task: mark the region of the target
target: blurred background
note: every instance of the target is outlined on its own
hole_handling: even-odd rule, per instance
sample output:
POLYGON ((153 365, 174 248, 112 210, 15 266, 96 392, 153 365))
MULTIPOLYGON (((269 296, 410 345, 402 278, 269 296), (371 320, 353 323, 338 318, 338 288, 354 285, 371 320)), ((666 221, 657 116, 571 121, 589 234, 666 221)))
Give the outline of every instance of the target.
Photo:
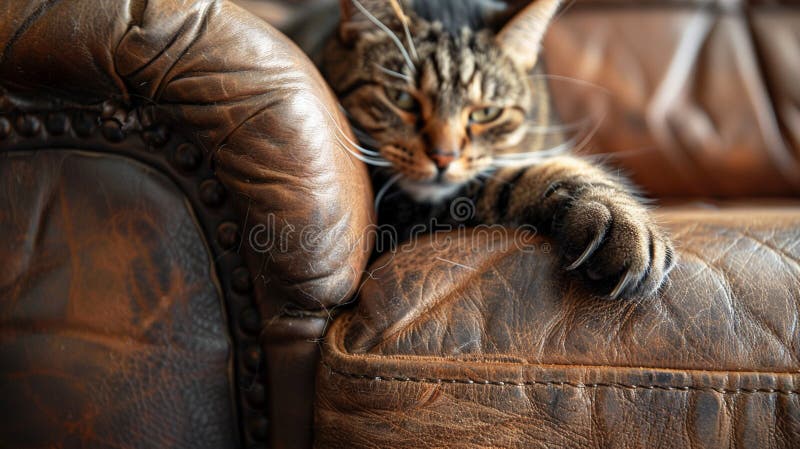
MULTIPOLYGON (((563 122, 576 128, 579 154, 599 155, 632 178, 647 194, 665 199, 690 197, 722 200, 734 198, 783 198, 800 196, 800 1, 697 0, 649 1, 619 0, 568 0, 546 36, 544 48, 546 68, 563 122)), ((255 13, 293 38, 308 53, 317 54, 326 35, 334 28, 338 19, 338 0, 236 0, 239 5, 255 13)))

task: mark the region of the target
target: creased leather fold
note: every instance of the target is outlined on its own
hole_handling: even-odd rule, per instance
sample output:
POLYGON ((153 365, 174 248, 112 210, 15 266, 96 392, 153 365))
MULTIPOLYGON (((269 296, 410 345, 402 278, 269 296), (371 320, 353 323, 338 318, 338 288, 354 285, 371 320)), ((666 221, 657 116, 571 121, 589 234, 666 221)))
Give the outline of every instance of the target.
POLYGON ((257 18, 227 1, 115 0, 33 1, 3 0, 0 4, 0 86, 20 98, 47 97, 88 104, 114 99, 133 107, 154 107, 159 116, 200 146, 215 160, 218 176, 236 199, 243 218, 242 245, 262 296, 269 299, 265 311, 272 316, 288 306, 319 310, 350 298, 364 269, 372 245, 363 232, 371 222, 371 189, 364 165, 348 155, 344 145, 352 136, 332 94, 312 64, 287 38, 257 18), (268 247, 251 243, 254 230, 267 230, 278 244, 268 247))
POLYGON ((800 357, 796 327, 800 314, 800 210, 795 200, 767 206, 733 202, 719 207, 664 207, 657 217, 674 235, 678 261, 666 286, 655 298, 615 301, 593 298, 578 282, 563 274, 557 249, 540 236, 518 241, 500 232, 484 235, 473 229, 421 240, 415 248, 377 260, 361 291, 359 305, 336 319, 329 329, 317 378, 316 447, 440 447, 463 448, 493 447, 752 448, 794 448, 800 446, 800 357))

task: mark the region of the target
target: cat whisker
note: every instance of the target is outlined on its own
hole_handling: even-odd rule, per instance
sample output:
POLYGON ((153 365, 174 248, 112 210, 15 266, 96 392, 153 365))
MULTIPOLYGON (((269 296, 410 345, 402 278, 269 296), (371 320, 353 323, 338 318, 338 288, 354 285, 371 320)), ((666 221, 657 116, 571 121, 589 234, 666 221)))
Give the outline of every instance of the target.
POLYGON ((390 167, 392 164, 389 162, 384 160, 380 160, 359 154, 347 148, 344 148, 347 152, 357 159, 369 165, 380 167, 390 167))
POLYGON ((584 138, 577 144, 573 150, 576 153, 582 151, 588 144, 598 131, 600 127, 604 121, 608 111, 604 111, 601 117, 597 121, 594 126, 584 138))
POLYGON ((395 71, 387 68, 375 63, 375 66, 382 72, 390 76, 401 79, 410 83, 414 80, 409 76, 395 71))
POLYGON ((399 173, 391 177, 380 189, 377 193, 375 198, 374 207, 376 213, 377 213, 380 205, 381 200, 382 200, 389 188, 402 178, 403 174, 399 173))
POLYGON ((333 124, 336 131, 334 137, 339 144, 351 155, 357 159, 369 165, 381 167, 388 167, 392 165, 390 162, 380 157, 378 152, 364 148, 352 141, 340 127, 337 121, 326 107, 322 105, 322 110, 324 110, 333 124))
POLYGON ((566 153, 574 146, 574 140, 569 140, 554 147, 536 151, 517 153, 502 154, 494 155, 493 160, 503 162, 520 161, 531 159, 542 159, 566 153))
POLYGON ((382 156, 378 152, 365 149, 363 147, 359 147, 361 152, 365 155, 368 156, 378 159, 384 160, 382 156))
POLYGON ((357 159, 369 165, 380 167, 388 167, 392 165, 390 162, 384 159, 370 156, 357 152, 352 149, 341 140, 338 136, 334 135, 334 137, 339 144, 346 151, 351 155, 357 159))
POLYGON ((532 74, 527 76, 530 79, 541 79, 565 81, 571 82, 580 85, 587 86, 602 92, 610 96, 612 95, 611 91, 604 87, 595 83, 585 80, 583 80, 562 75, 548 74, 532 74))
POLYGON ((348 117, 351 130, 352 130, 359 142, 372 148, 359 147, 361 152, 365 153, 365 154, 377 157, 381 157, 379 152, 375 148, 379 147, 379 142, 371 136, 368 132, 361 129, 354 125, 351 114, 339 103, 339 108, 346 117, 348 117))
MULTIPOLYGON (((377 158, 383 158, 378 151, 372 149, 366 148, 356 143, 349 139, 350 138, 343 134, 341 135, 357 150, 365 155, 370 156, 377 158)), ((354 133, 359 134, 355 130, 354 133)), ((357 134, 357 138, 361 139, 357 134)), ((370 138, 367 136, 364 137, 370 138)))
POLYGON ((375 151, 369 150, 360 146, 359 147, 359 151, 365 155, 365 156, 369 156, 378 159, 383 159, 379 152, 375 151))
MULTIPOLYGON (((353 128, 353 130, 359 142, 370 147, 374 148, 378 146, 378 142, 368 134, 364 131, 353 128)), ((373 150, 368 153, 374 156, 379 156, 379 152, 373 150)))
MULTIPOLYGON (((376 159, 385 160, 380 154, 379 152, 373 149, 367 148, 356 143, 349 139, 346 135, 342 135, 354 148, 356 150, 365 155, 376 159)), ((360 132, 353 130, 360 142, 363 138, 372 139, 368 136, 359 136, 358 133, 360 132)), ((373 139, 373 143, 376 143, 373 139)))
POLYGON ((419 60, 418 54, 413 41, 408 25, 409 20, 407 15, 403 11, 401 6, 397 0, 389 0, 390 3, 395 13, 400 20, 403 26, 405 36, 413 57, 415 60, 419 60))
POLYGON ((405 33, 408 44, 411 50, 412 55, 415 60, 419 60, 419 57, 414 43, 406 20, 403 23, 404 33, 405 33))
POLYGON ((349 147, 336 136, 335 137, 338 143, 344 147, 346 151, 358 159, 370 165, 388 167, 392 165, 391 163, 378 155, 378 153, 370 151, 356 145, 355 146, 358 151, 356 151, 349 147))
POLYGON ((509 179, 504 179, 496 175, 495 171, 497 167, 493 167, 490 171, 482 172, 477 175, 476 176, 479 181, 484 183, 489 180, 493 180, 504 185, 510 185, 509 179))
MULTIPOLYGON (((584 80, 561 75, 547 74, 533 74, 528 76, 529 79, 539 79, 565 81, 578 85, 586 86, 602 93, 609 98, 614 94, 608 89, 600 85, 584 80)), ((599 117, 592 128, 572 150, 573 154, 582 151, 596 134, 603 123, 608 113, 607 104, 601 112, 599 117)), ((590 122, 593 118, 587 117, 585 121, 590 122)), ((582 124, 583 120, 575 123, 576 124, 582 124)))
POLYGON ((577 130, 592 122, 592 117, 588 117, 571 123, 548 125, 532 125, 528 126, 528 133, 542 133, 546 134, 577 130))
POLYGON ((395 44, 402 55, 409 69, 412 73, 416 73, 416 69, 408 52, 396 34, 392 31, 372 14, 357 0, 351 0, 354 6, 363 14, 375 25, 385 33, 395 44))
POLYGON ((527 159, 512 160, 508 161, 495 161, 494 166, 500 168, 526 167, 527 166, 535 165, 544 161, 548 158, 544 157, 539 157, 537 158, 531 157, 527 159))

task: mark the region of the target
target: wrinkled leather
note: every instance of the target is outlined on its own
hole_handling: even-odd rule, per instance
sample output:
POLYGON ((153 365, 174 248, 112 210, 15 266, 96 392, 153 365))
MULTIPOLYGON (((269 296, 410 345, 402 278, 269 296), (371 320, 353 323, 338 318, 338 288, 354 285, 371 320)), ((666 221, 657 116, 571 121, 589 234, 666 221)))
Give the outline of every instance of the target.
MULTIPOLYGON (((264 333, 273 447, 307 447, 312 431, 307 402, 317 397, 317 447, 515 447, 798 447, 796 320, 797 315, 798 205, 779 210, 752 207, 724 212, 672 211, 663 214, 678 235, 681 263, 661 298, 637 305, 590 301, 579 286, 560 276, 553 253, 523 254, 511 248, 465 248, 440 257, 480 270, 476 272, 433 257, 437 252, 425 247, 373 265, 356 309, 328 323, 327 307, 349 297, 356 287, 371 245, 353 245, 370 219, 370 190, 361 164, 348 162, 332 125, 344 123, 326 86, 309 64, 281 35, 224 1, 65 0, 59 2, 0 0, 0 95, 7 91, 17 105, 34 110, 117 99, 133 106, 155 103, 161 116, 216 157, 220 176, 240 202, 246 235, 272 213, 296 229, 313 222, 332 239, 310 254, 292 241, 288 249, 265 258, 243 245, 267 317, 264 333), (315 392, 310 373, 317 359, 314 337, 331 324, 315 392)), ((596 82, 611 92, 609 115, 588 150, 617 153, 612 162, 625 165, 650 192, 672 196, 797 195, 796 88, 793 49, 796 12, 777 1, 696 1, 642 2, 586 0, 558 19, 545 47, 551 71, 596 82), (697 56, 686 66, 673 56, 691 33, 697 56), (689 74, 664 89, 662 83, 669 71, 689 67, 689 74)), ((34 304, 3 323, 2 369, 15 369, 1 385, 5 418, 0 433, 42 441, 49 436, 67 446, 157 446, 209 437, 190 447, 226 447, 236 426, 225 426, 231 410, 217 393, 223 383, 222 345, 216 330, 188 360, 172 352, 128 366, 84 339, 112 321, 121 332, 135 332, 141 322, 110 314, 106 300, 87 304, 75 335, 31 341, 8 322, 42 323, 39 333, 62 331, 38 296, 31 294, 24 302, 2 302, 1 308, 34 304), (35 388, 18 390, 29 370, 30 355, 55 367, 52 374, 86 382, 26 380, 35 388), (175 383, 192 382, 207 395, 177 396, 175 383), (106 374, 122 365, 128 377, 106 374), (73 419, 79 405, 92 412, 73 419), (46 412, 25 413, 32 405, 46 412)), ((62 283, 44 279, 25 284, 64 302, 62 283)), ((3 245, 25 245, 23 254, 52 263, 40 243, 3 239, 3 245)), ((199 238, 186 242, 153 242, 153 252, 172 249, 190 255, 199 238)), ((174 217, 185 206, 146 196, 156 213, 174 217)), ((118 288, 87 283, 87 298, 121 297, 118 288)), ((107 230, 89 217, 69 217, 82 231, 107 230)), ((176 335, 151 328, 159 344, 176 335)), ((30 205, 0 211, 18 218, 30 205)), ((188 308, 164 315, 179 322, 188 308)), ((25 257, 7 257, 17 271, 25 257)), ((129 248, 123 241, 108 248, 129 248)))
POLYGON ((718 6, 699 6, 700 2, 658 2, 642 8, 629 1, 618 7, 603 7, 592 2, 579 2, 552 24, 543 48, 549 74, 581 80, 575 83, 556 78, 552 84, 559 110, 567 123, 588 119, 599 127, 589 143, 580 150, 588 154, 608 154, 615 165, 627 170, 637 184, 655 196, 767 196, 800 194, 800 148, 797 137, 797 108, 789 89, 796 89, 797 67, 797 36, 798 10, 751 6, 744 2, 718 2, 718 6))
POLYGON ((127 158, 63 150, 39 151, 0 155, 0 250, 4 261, 0 279, 0 446, 11 448, 84 447, 147 448, 238 448, 235 406, 232 396, 232 353, 220 291, 213 274, 212 261, 197 223, 180 190, 165 176, 127 158))
POLYGON ((666 288, 654 299, 616 303, 592 298, 577 283, 564 276, 556 252, 544 238, 525 241, 535 249, 527 253, 510 240, 484 234, 454 234, 448 246, 441 240, 422 240, 417 247, 376 261, 362 291, 358 308, 339 317, 329 331, 317 382, 316 439, 317 447, 548 447, 693 448, 698 447, 791 448, 800 446, 800 357, 796 324, 800 316, 800 209, 796 202, 787 207, 737 207, 718 210, 668 208, 658 215, 674 235, 679 259, 666 288))
POLYGON ((283 248, 266 254, 249 250, 251 270, 262 278, 259 288, 267 314, 275 315, 289 303, 314 310, 347 299, 355 289, 371 248, 369 242, 357 244, 365 227, 371 222, 371 189, 363 164, 348 156, 341 142, 353 136, 337 131, 344 123, 332 94, 311 63, 281 34, 230 2, 210 0, 76 0, 59 2, 3 0, 0 4, 0 82, 11 94, 21 97, 57 96, 82 103, 99 102, 115 97, 135 105, 155 104, 160 115, 189 137, 193 138, 216 160, 218 176, 233 193, 247 222, 243 236, 248 237, 255 226, 276 223, 275 238, 283 231, 298 230, 283 241, 283 248), (302 247, 298 233, 312 225, 316 231, 312 252, 302 247))
MULTIPOLYGON (((171 132, 191 140, 215 161, 216 174, 240 209, 242 242, 238 247, 246 257, 264 323, 260 333, 266 355, 269 399, 264 406, 272 417, 269 430, 257 430, 273 441, 273 447, 303 447, 309 445, 313 388, 305 388, 303 396, 290 393, 300 383, 311 386, 318 352, 312 340, 322 331, 318 322, 326 308, 352 298, 372 247, 371 236, 361 233, 372 221, 372 191, 363 164, 346 154, 345 141, 353 138, 328 87, 305 56, 283 35, 233 4, 222 0, 103 0, 32 1, 0 0, 0 114, 95 107, 113 102, 122 110, 154 111, 154 122, 168 125, 171 132)), ((62 422, 40 422, 40 433, 61 432, 69 425, 62 422)), ((207 440, 212 445, 221 438, 234 438, 230 430, 210 426, 202 431, 219 433, 207 440)), ((177 415, 158 424, 181 428, 191 419, 177 415)), ((76 362, 87 356, 81 347, 64 364, 76 362)), ((48 278, 38 289, 59 289, 58 284, 48 278)), ((145 374, 131 373, 135 382, 149 382, 145 374)), ((249 429, 267 427, 259 422, 244 424, 249 429)), ((209 420, 226 418, 225 408, 209 420)), ((29 246, 29 256, 40 256, 35 246, 29 246)), ((117 427, 122 436, 128 432, 121 421, 117 427)), ((102 235, 106 230, 97 224, 93 230, 102 235)), ((106 401, 120 400, 110 392, 106 401)), ((82 206, 91 211, 95 204, 87 203, 82 206)), ((91 379, 83 386, 89 388, 95 383, 91 379)))
POLYGON ((759 54, 767 68, 763 73, 769 89, 773 94, 775 109, 780 125, 785 132, 787 143, 794 149, 793 153, 795 160, 800 159, 800 85, 794 81, 800 69, 800 14, 787 14, 783 9, 774 8, 755 11, 752 16, 752 24, 759 54))

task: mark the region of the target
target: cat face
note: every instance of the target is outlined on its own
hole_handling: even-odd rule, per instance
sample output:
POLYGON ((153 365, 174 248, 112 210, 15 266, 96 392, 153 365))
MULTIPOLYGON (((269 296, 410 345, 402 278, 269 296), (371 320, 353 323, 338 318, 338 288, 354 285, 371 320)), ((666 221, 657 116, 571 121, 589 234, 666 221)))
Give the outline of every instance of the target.
POLYGON ((455 27, 459 22, 450 17, 445 21, 419 16, 407 7, 407 24, 388 1, 354 3, 349 0, 342 0, 344 18, 337 38, 329 47, 323 67, 362 143, 373 151, 367 159, 379 162, 394 174, 402 188, 419 201, 438 201, 448 197, 492 167, 506 155, 532 150, 530 126, 549 114, 545 83, 531 83, 528 72, 535 66, 538 43, 544 30, 543 13, 551 15, 558 3, 541 0, 520 12, 498 34, 487 28, 455 27), (544 2, 551 6, 545 12, 541 9, 544 2), (525 39, 527 44, 518 43, 518 39, 525 39), (389 29, 381 29, 378 22, 389 29))

